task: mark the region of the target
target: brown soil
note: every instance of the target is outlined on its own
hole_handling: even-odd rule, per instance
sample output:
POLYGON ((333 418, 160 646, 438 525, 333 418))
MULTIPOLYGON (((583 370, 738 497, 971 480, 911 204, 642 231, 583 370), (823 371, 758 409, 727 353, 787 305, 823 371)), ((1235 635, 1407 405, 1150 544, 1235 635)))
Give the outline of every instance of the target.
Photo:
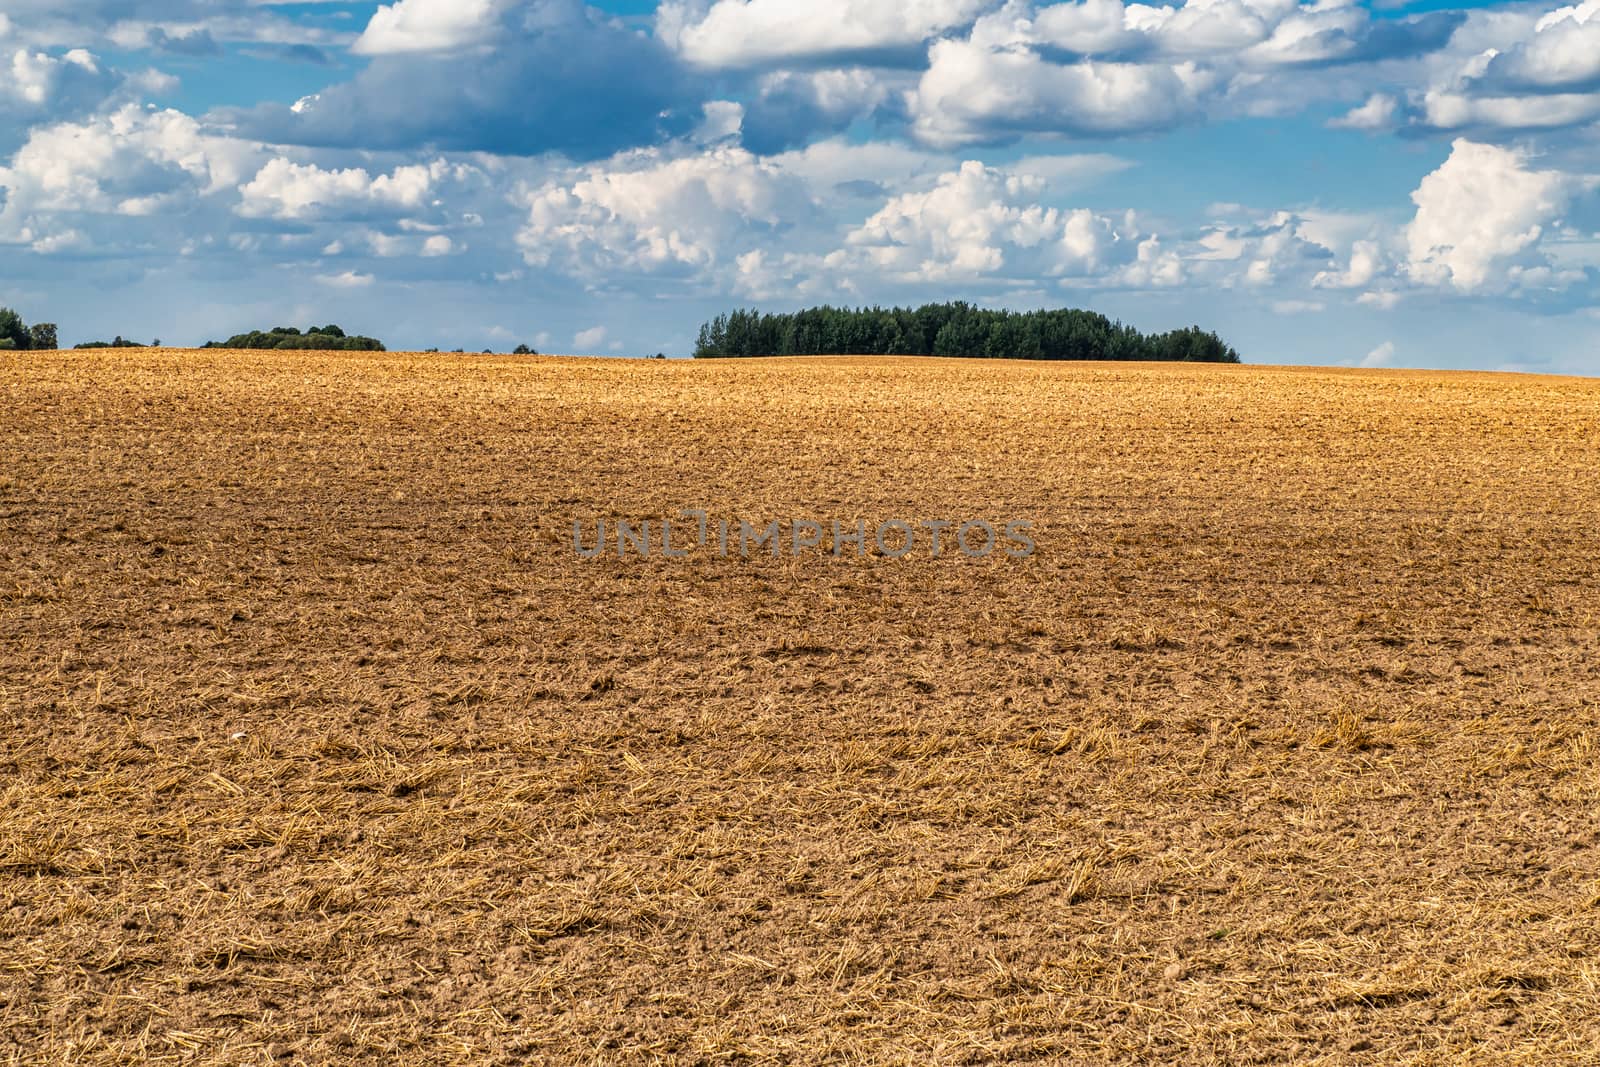
POLYGON ((706 363, 154 351, 0 356, 0 1063, 776 1063, 1595 1064, 1600 1042, 1600 585, 1600 381, 1464 374, 856 359, 706 363), (572 520, 661 519, 693 506, 725 518, 1033 520, 1033 557, 780 558, 578 559, 572 520))

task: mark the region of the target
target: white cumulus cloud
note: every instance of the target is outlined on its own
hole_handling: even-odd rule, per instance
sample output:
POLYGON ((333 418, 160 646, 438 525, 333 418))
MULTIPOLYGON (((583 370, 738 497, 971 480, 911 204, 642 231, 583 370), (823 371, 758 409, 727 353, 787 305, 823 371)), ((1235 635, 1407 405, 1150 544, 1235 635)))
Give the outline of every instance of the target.
POLYGON ((743 149, 723 146, 682 158, 668 158, 654 151, 629 154, 609 164, 589 168, 570 181, 552 182, 523 194, 528 216, 516 239, 529 265, 561 267, 579 276, 600 276, 609 271, 691 273, 703 271, 736 255, 740 244, 804 213, 812 198, 803 183, 743 149))
MULTIPOLYGON (((124 75, 103 66, 96 56, 81 48, 75 48, 58 55, 17 47, 8 56, 0 51, 0 125, 12 119, 34 122, 78 116, 100 107, 121 88, 133 84, 124 75)), ((150 81, 148 73, 140 82, 150 81)))
POLYGON ((360 55, 385 55, 449 51, 484 43, 490 40, 502 12, 509 6, 506 0, 399 0, 392 4, 379 7, 351 50, 360 55))
POLYGON ((1202 96, 1217 86, 1217 77, 1194 63, 1150 64, 1105 61, 1058 64, 1025 47, 994 47, 979 40, 938 40, 930 50, 930 64, 908 101, 916 134, 930 145, 957 146, 1011 138, 1029 132, 1097 136, 1163 128, 1195 112, 1202 96))
POLYGON ((1312 280, 1313 287, 1338 288, 1363 288, 1370 284, 1384 266, 1384 257, 1379 243, 1372 240, 1358 240, 1353 243, 1347 265, 1343 270, 1328 270, 1317 273, 1312 280))
POLYGON ((812 0, 806 4, 787 0, 718 0, 708 6, 682 2, 663 3, 657 15, 657 34, 693 64, 710 67, 739 67, 820 57, 838 57, 914 47, 947 30, 967 24, 982 11, 994 6, 994 0, 899 0, 890 4, 877 0, 812 0))
POLYGON ((424 257, 439 257, 453 254, 457 249, 455 242, 448 236, 441 234, 436 234, 427 238, 424 242, 420 254, 424 257))
POLYGON ((1364 130, 1379 130, 1390 129, 1395 125, 1399 109, 1399 102, 1394 96, 1386 93, 1373 93, 1363 105, 1352 109, 1344 115, 1329 122, 1331 127, 1364 130))
POLYGON ((34 128, 9 165, 0 167, 0 187, 5 190, 4 207, 0 209, 0 240, 31 244, 61 224, 61 217, 86 214, 145 216, 230 190, 261 153, 256 146, 203 133, 196 120, 179 112, 129 106, 83 121, 34 128))
POLYGON ((1555 8, 1541 15, 1525 9, 1481 12, 1470 25, 1473 48, 1438 66, 1426 87, 1412 91, 1420 125, 1438 130, 1547 130, 1584 125, 1600 120, 1600 0, 1585 0, 1583 4, 1555 8))
POLYGON ((1389 366, 1393 362, 1396 352, 1396 345, 1391 341, 1385 341, 1374 348, 1361 360, 1360 366, 1364 368, 1376 368, 1389 366))
POLYGON ((1568 87, 1600 89, 1600 0, 1587 0, 1583 4, 1558 8, 1542 16, 1536 23, 1532 37, 1513 48, 1492 58, 1485 68, 1485 79, 1499 78, 1510 83, 1545 90, 1568 87))
POLYGON ((1411 197, 1418 210, 1406 230, 1409 274, 1427 285, 1448 285, 1464 292, 1483 288, 1509 259, 1533 251, 1546 229, 1561 216, 1574 190, 1575 182, 1564 173, 1532 169, 1524 152, 1457 138, 1449 157, 1439 168, 1425 177, 1411 197))
POLYGON ((238 210, 243 216, 285 219, 306 219, 346 211, 383 207, 399 209, 416 209, 427 203, 436 181, 450 170, 442 160, 429 165, 401 166, 390 174, 370 175, 363 167, 328 171, 313 164, 300 164, 279 156, 268 162, 240 191, 242 197, 238 210))
POLYGON ((346 271, 335 275, 320 275, 316 278, 321 283, 332 287, 349 289, 370 287, 376 279, 373 275, 351 271, 346 271))
POLYGON ((956 171, 942 175, 932 190, 897 195, 848 235, 848 244, 879 270, 903 280, 927 281, 1007 272, 1055 277, 1097 273, 1111 256, 1118 239, 1112 221, 1085 209, 1069 210, 1043 206, 1037 201, 1047 185, 1041 177, 1011 173, 969 160, 956 171))

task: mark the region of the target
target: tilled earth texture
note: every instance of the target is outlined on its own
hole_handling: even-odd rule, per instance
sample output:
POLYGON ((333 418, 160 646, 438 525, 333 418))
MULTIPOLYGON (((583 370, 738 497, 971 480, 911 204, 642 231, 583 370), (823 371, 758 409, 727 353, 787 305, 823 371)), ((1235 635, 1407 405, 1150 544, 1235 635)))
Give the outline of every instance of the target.
POLYGON ((0 354, 0 1062, 98 1064, 1600 1064, 1600 381, 1519 376, 1235 367, 829 358, 711 362, 148 350, 0 354), (959 551, 959 527, 984 521, 998 532, 987 557, 959 551), (741 552, 739 521, 780 536, 741 552), (824 537, 794 550, 795 520, 817 523, 824 537))

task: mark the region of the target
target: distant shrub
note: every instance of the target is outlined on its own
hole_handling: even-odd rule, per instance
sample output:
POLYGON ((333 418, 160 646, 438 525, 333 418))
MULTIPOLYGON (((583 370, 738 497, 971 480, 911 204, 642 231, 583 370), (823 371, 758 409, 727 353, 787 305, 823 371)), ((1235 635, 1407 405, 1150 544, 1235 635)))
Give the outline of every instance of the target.
POLYGON ((537 355, 538 353, 535 349, 525 344, 519 344, 513 351, 513 355, 537 355))
POLYGON ((29 329, 29 348, 36 350, 56 350, 58 346, 57 326, 52 323, 36 323, 29 329))
POLYGON ((136 342, 125 339, 121 335, 117 335, 112 342, 98 341, 85 342, 75 345, 74 348, 79 350, 86 349, 135 348, 149 347, 136 342))

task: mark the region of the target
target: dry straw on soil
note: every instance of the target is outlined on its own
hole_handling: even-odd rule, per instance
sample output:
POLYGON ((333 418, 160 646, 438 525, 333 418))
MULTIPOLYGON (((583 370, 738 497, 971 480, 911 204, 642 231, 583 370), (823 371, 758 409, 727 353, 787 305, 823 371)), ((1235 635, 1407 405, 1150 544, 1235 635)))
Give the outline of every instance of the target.
POLYGON ((0 1063, 1178 1063, 1595 1064, 1600 1046, 1600 651, 1595 539, 1600 382, 1506 376, 901 360, 800 360, 699 364, 437 356, 195 353, 0 354, 0 1063), (688 506, 747 518, 1033 518, 1040 550, 1032 559, 577 560, 569 545, 573 517, 655 518, 688 506))

